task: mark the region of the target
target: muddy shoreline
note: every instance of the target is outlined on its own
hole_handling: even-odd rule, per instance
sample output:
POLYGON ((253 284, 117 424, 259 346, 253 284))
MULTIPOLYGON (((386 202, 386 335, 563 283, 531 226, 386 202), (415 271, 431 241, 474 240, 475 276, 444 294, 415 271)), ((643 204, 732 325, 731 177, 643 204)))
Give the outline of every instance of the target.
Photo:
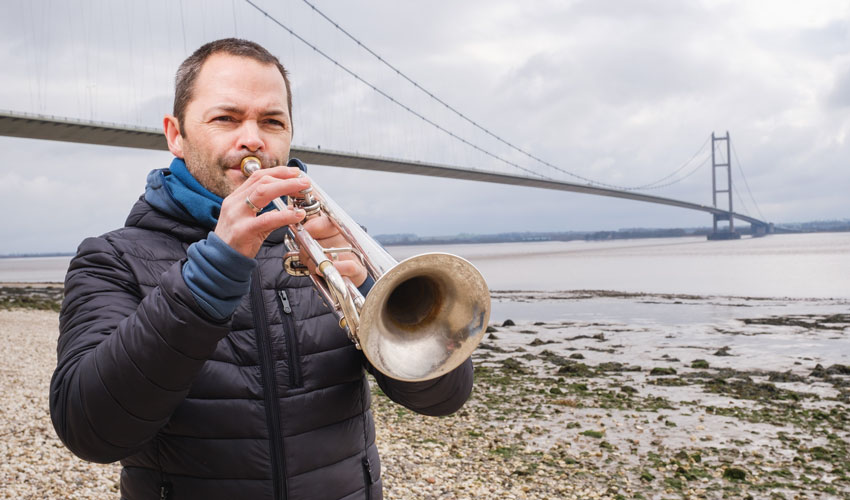
MULTIPOLYGON (((516 319, 512 324, 494 323, 475 356, 476 382, 472 398, 458 414, 438 419, 422 417, 392 403, 375 388, 373 403, 387 499, 428 498, 607 498, 611 499, 724 498, 850 498, 850 343, 850 303, 813 301, 814 308, 763 309, 765 299, 685 296, 576 291, 544 296, 531 292, 495 292, 494 300, 556 301, 560 303, 609 300, 631 307, 646 301, 672 307, 701 307, 713 302, 736 308, 733 320, 676 324, 595 320, 545 321, 516 319)), ((0 477, 4 498, 48 497, 115 498, 118 467, 88 464, 71 456, 54 437, 47 413, 47 386, 55 359, 57 286, 0 286, 0 324, 4 345, 16 346, 2 356, 2 462, 0 477)))
MULTIPOLYGON (((843 301, 830 301, 827 313, 750 316, 765 299, 668 296, 581 291, 556 294, 556 300, 592 300, 614 296, 623 300, 663 300, 674 306, 689 301, 702 303, 713 301, 740 308, 740 319, 713 324, 628 324, 606 321, 580 322, 513 321, 491 326, 489 335, 474 356, 476 367, 475 394, 459 416, 451 418, 451 434, 418 422, 421 446, 440 447, 437 469, 461 470, 458 477, 499 469, 471 491, 470 497, 508 492, 516 498, 772 498, 850 498, 850 413, 849 308, 843 301)), ((410 489, 403 480, 401 497, 461 498, 455 487, 410 489)), ((404 415, 405 420, 379 410, 378 415, 401 427, 421 417, 404 415)), ((524 292, 493 294, 498 301, 512 294, 522 300, 542 300, 539 294, 524 292)), ((415 466, 431 471, 428 462, 421 459, 415 466)), ((809 301, 819 309, 823 300, 809 301)))

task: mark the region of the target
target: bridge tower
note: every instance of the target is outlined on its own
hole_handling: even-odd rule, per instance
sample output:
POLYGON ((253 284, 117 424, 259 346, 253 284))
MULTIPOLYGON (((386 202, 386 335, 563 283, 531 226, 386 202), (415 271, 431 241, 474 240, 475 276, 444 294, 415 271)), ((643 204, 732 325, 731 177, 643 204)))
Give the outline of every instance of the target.
POLYGON ((716 208, 723 208, 718 206, 718 193, 724 198, 728 199, 728 210, 724 213, 713 215, 713 232, 707 236, 709 240, 717 240, 738 239, 742 236, 734 230, 734 220, 731 214, 733 210, 730 141, 729 132, 727 131, 725 136, 717 137, 712 132, 712 178, 713 206, 716 208), (725 162, 718 162, 717 144, 721 142, 725 142, 725 162), (718 183, 717 169, 726 169, 725 177, 721 171, 720 179, 720 183, 718 183), (718 227, 720 221, 728 221, 728 226, 724 227, 718 227))

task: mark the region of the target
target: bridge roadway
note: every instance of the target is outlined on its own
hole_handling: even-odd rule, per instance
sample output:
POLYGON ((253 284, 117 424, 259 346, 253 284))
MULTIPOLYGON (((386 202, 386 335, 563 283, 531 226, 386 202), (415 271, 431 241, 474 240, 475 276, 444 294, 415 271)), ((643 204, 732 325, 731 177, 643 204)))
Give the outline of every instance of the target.
MULTIPOLYGON (((725 219, 731 217, 750 223, 754 229, 766 230, 770 224, 749 216, 704 205, 639 193, 546 179, 496 173, 475 169, 462 169, 443 165, 339 152, 292 145, 291 156, 296 157, 307 163, 348 168, 422 175, 540 188, 627 199, 707 212, 725 219)), ((167 151, 167 145, 162 131, 154 128, 125 126, 120 124, 81 120, 0 110, 0 136, 60 141, 167 151)))

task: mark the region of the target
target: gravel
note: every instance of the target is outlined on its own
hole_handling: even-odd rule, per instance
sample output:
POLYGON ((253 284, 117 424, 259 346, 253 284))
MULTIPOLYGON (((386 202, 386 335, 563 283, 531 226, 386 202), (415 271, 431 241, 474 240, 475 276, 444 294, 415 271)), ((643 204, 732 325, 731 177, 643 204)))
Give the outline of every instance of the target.
POLYGON ((0 498, 9 499, 40 498, 97 499, 118 498, 118 479, 121 466, 116 464, 104 465, 85 462, 68 451, 56 436, 50 419, 48 401, 49 383, 56 361, 56 341, 58 334, 58 315, 54 312, 18 309, 0 310, 0 341, 3 351, 0 361, 0 467, 0 498))
MULTIPOLYGON (((593 499, 850 498, 850 365, 844 363, 850 316, 807 315, 808 324, 801 324, 793 317, 771 317, 769 324, 732 321, 719 325, 629 325, 603 322, 525 323, 495 327, 475 353, 476 381, 472 397, 457 414, 440 418, 422 417, 389 401, 375 386, 373 403, 386 499, 593 499), (730 345, 731 357, 706 357, 720 345, 730 345), (711 359, 708 365, 691 366, 697 360, 711 359)), ((118 498, 119 465, 89 464, 71 455, 56 437, 48 415, 48 385, 54 367, 58 321, 57 312, 0 307, 0 338, 4 351, 0 359, 0 454, 0 498, 118 498)))

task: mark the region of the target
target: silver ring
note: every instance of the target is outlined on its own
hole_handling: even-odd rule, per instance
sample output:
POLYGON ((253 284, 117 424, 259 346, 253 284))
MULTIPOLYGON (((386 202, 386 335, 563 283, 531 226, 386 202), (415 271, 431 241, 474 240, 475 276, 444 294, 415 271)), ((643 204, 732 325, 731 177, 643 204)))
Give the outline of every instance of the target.
POLYGON ((259 208, 252 203, 249 196, 246 196, 245 202, 251 209, 253 211, 257 214, 261 212, 262 210, 263 209, 259 208))

